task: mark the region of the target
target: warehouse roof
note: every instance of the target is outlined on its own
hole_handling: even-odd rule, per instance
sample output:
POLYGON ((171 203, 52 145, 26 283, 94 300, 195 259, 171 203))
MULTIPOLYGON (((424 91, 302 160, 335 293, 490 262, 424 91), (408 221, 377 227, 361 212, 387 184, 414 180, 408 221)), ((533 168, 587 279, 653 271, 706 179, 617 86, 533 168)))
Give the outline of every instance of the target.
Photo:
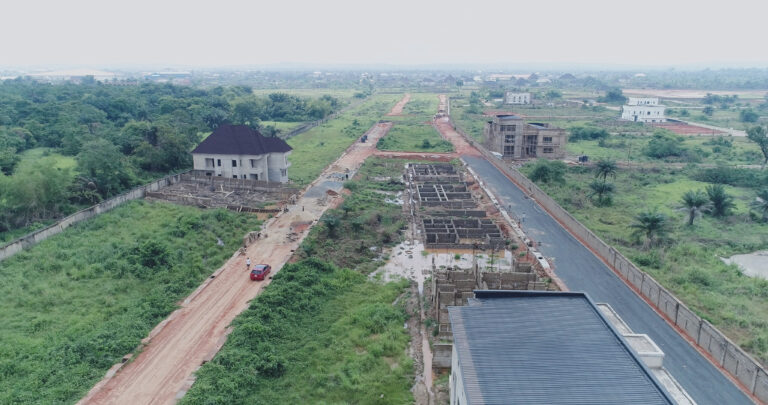
POLYGON ((603 316, 586 294, 569 292, 497 291, 476 291, 476 297, 466 307, 448 307, 462 381, 469 404, 523 403, 528 404, 673 404, 671 398, 637 356, 633 353, 624 339, 603 316))
POLYGON ((265 137, 255 130, 245 125, 233 125, 225 124, 218 128, 195 148, 191 153, 220 154, 245 155, 259 155, 269 153, 282 153, 291 151, 292 149, 284 140, 274 137, 265 137))

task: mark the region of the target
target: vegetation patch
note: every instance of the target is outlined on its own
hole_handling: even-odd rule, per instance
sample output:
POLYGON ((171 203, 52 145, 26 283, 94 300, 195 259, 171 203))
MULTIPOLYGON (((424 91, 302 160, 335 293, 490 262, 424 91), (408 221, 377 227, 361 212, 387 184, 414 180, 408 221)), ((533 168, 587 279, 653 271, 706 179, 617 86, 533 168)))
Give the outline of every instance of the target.
MULTIPOLYGON (((746 276, 734 265, 727 265, 719 258, 768 248, 768 224, 763 221, 762 211, 756 207, 756 198, 763 189, 758 183, 751 188, 716 185, 696 180, 710 169, 647 169, 617 170, 611 204, 601 204, 589 196, 597 174, 593 168, 570 167, 565 174, 564 183, 538 182, 539 186, 580 221, 661 283, 701 316, 709 321, 764 363, 768 360, 768 281, 746 276)), ((736 177, 763 176, 755 169, 748 173, 738 170, 736 177)), ((523 166, 523 172, 531 175, 536 165, 523 166)))
POLYGON ((329 403, 394 404, 412 403, 413 363, 405 351, 410 338, 403 326, 407 316, 403 300, 396 300, 409 287, 407 281, 383 284, 368 280, 365 275, 381 263, 376 261, 382 247, 394 245, 398 237, 397 232, 405 223, 401 218, 402 207, 386 201, 391 191, 403 189, 397 181, 403 170, 403 161, 369 159, 362 167, 357 180, 346 182, 352 192, 338 210, 328 210, 297 251, 296 258, 305 258, 283 267, 270 284, 234 322, 235 329, 215 358, 200 369, 196 383, 182 400, 183 404, 222 404, 241 403, 266 404, 329 403))
POLYGON ((122 356, 133 351, 152 328, 177 307, 177 303, 227 260, 240 244, 242 235, 260 226, 255 217, 221 210, 203 211, 192 207, 134 201, 80 224, 0 263, 0 342, 0 403, 73 403, 83 396, 122 356))
POLYGON ((391 129, 387 135, 378 141, 377 146, 378 150, 397 151, 436 152, 453 152, 453 147, 451 143, 443 139, 437 130, 430 124, 423 123, 421 124, 397 124, 391 129))
POLYGON ((295 183, 300 186, 308 184, 316 178, 324 168, 334 161, 356 140, 387 113, 401 96, 388 94, 389 95, 374 95, 361 104, 346 111, 338 117, 308 131, 291 138, 287 142, 294 149, 288 157, 292 165, 288 170, 288 176, 295 183))

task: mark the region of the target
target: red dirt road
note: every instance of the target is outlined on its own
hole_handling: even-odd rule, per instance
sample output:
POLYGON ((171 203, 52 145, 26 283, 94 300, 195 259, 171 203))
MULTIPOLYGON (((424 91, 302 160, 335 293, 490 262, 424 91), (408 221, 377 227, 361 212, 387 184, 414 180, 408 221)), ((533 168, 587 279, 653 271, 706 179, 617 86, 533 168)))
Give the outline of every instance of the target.
POLYGON ((406 104, 410 101, 411 95, 409 94, 405 94, 405 95, 391 110, 388 114, 385 115, 390 116, 397 116, 402 115, 403 110, 406 104))
MULTIPOLYGON (((248 256, 254 264, 267 263, 273 266, 275 273, 281 269, 308 232, 308 225, 294 242, 287 239, 292 224, 316 221, 333 202, 322 206, 318 204, 318 199, 301 197, 295 206, 269 221, 262 232, 266 236, 250 245, 244 255, 235 255, 194 293, 187 298, 181 308, 173 313, 150 333, 150 340, 142 352, 131 362, 111 377, 112 371, 88 393, 78 404, 167 404, 175 402, 179 393, 183 394, 191 385, 190 377, 205 360, 210 360, 224 343, 230 323, 271 280, 256 282, 250 280, 245 263, 248 256)), ((357 141, 309 187, 326 178, 332 173, 347 170, 354 173, 367 157, 374 153, 376 143, 391 127, 391 123, 375 124, 368 132, 368 142, 364 143, 357 141)))
MULTIPOLYGON (((463 136, 456 131, 450 121, 450 117, 439 117, 434 120, 434 124, 437 129, 444 138, 453 144, 455 151, 458 155, 462 155, 481 156, 480 152, 467 142, 463 136)), ((446 95, 439 95, 439 110, 446 110, 447 106, 447 99, 446 95)))

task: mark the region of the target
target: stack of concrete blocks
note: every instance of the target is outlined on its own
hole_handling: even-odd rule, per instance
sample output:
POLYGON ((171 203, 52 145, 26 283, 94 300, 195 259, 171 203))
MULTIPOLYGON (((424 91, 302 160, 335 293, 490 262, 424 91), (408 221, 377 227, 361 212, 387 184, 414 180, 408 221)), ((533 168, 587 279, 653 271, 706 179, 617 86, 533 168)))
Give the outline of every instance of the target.
POLYGON ((433 299, 433 303, 436 313, 439 333, 438 336, 440 339, 451 340, 452 336, 447 308, 449 306, 461 306, 466 305, 468 299, 473 297, 477 284, 475 272, 471 270, 457 269, 433 273, 433 288, 434 294, 433 299))

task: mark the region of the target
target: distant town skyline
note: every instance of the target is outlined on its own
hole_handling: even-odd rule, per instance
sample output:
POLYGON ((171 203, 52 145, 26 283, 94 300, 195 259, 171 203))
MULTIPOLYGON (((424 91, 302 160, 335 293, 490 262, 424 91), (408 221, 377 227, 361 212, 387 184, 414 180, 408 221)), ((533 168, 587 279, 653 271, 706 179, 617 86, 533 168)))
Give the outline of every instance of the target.
POLYGON ((712 6, 690 0, 672 1, 649 0, 639 3, 592 0, 579 1, 545 0, 534 2, 486 1, 475 2, 394 0, 374 6, 351 0, 251 3, 226 0, 204 4, 175 0, 156 2, 144 0, 118 4, 86 0, 62 2, 42 1, 13 1, 2 8, 7 17, 0 27, 0 67, 49 66, 183 66, 194 67, 323 65, 328 66, 383 64, 397 66, 451 65, 596 66, 623 66, 768 67, 768 56, 759 45, 765 34, 766 3, 744 0, 736 0, 712 6))

